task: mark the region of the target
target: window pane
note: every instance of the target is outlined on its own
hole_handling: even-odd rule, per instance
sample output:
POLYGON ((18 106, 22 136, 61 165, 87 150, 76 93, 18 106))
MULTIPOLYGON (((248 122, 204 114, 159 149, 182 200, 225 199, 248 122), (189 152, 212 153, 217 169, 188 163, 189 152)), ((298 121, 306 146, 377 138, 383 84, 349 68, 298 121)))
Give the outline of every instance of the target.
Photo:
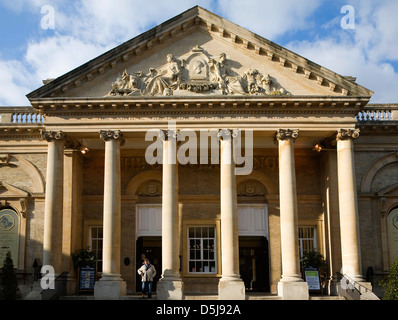
POLYGON ((209 229, 209 238, 214 238, 215 236, 214 231, 215 233, 215 229, 216 228, 212 227, 210 228, 209 229))
POLYGON ((215 259, 214 256, 214 250, 210 250, 209 253, 209 258, 210 260, 214 260, 215 259))
POLYGON ((303 254, 316 250, 316 238, 315 236, 316 232, 316 228, 314 227, 299 227, 299 237, 300 255, 300 259, 302 259, 303 255, 303 254))
POLYGON ((205 261, 203 263, 203 272, 207 272, 206 273, 210 272, 209 266, 209 262, 205 261))
POLYGON ((104 228, 100 227, 98 229, 97 237, 102 239, 103 237, 103 229, 104 228))
POLYGON ((188 240, 189 249, 188 266, 189 272, 202 273, 216 273, 215 266, 216 266, 215 257, 215 227, 207 227, 188 227, 188 240))

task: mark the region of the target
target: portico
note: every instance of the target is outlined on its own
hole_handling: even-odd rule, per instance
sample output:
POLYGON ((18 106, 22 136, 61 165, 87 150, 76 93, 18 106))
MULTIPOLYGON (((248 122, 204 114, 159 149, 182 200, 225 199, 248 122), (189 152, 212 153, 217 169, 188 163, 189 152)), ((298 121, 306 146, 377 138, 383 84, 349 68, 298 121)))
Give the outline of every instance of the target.
MULTIPOLYGON (((274 181, 279 187, 279 195, 275 204, 280 209, 278 225, 271 223, 270 235, 271 267, 280 261, 282 266, 278 279, 275 270, 270 272, 271 283, 277 284, 277 293, 286 299, 308 299, 308 289, 301 276, 299 250, 297 241, 299 224, 298 207, 300 207, 297 196, 295 154, 297 144, 301 153, 305 144, 308 148, 316 141, 333 137, 333 131, 329 130, 323 133, 307 131, 300 123, 296 123, 289 129, 262 131, 253 130, 254 158, 264 150, 275 150, 279 160, 278 171, 279 181, 274 181), (276 239, 271 235, 280 233, 281 254, 280 259, 273 261, 278 248, 273 244, 276 239), (262 149, 258 146, 266 142, 267 147, 262 149)), ((98 130, 98 137, 88 133, 79 137, 75 133, 57 132, 57 136, 64 137, 72 136, 74 140, 84 141, 91 153, 95 146, 104 141, 104 159, 95 161, 104 163, 103 227, 104 233, 104 241, 102 261, 103 269, 102 277, 96 286, 96 297, 111 299, 109 288, 116 290, 111 294, 114 299, 126 294, 126 286, 121 267, 123 247, 123 229, 121 220, 122 208, 130 201, 122 192, 122 177, 126 172, 126 167, 122 165, 123 153, 136 145, 143 133, 115 130, 98 130)), ((182 235, 186 233, 182 228, 185 214, 181 207, 187 200, 187 196, 179 197, 181 192, 178 181, 182 178, 177 167, 184 168, 178 161, 177 150, 185 143, 178 140, 178 131, 165 128, 158 132, 163 149, 162 173, 162 214, 161 236, 162 240, 162 256, 161 279, 158 284, 158 299, 184 299, 184 274, 189 270, 181 270, 181 259, 188 259, 183 249, 185 240, 182 235)), ((218 129, 220 153, 219 164, 211 164, 218 167, 220 185, 219 196, 215 196, 213 201, 218 203, 220 210, 219 222, 220 226, 220 245, 217 249, 220 258, 216 275, 219 282, 219 299, 245 299, 245 289, 239 270, 238 207, 238 193, 236 179, 244 180, 245 176, 234 175, 236 167, 232 153, 233 138, 237 136, 238 130, 218 129)), ((339 185, 351 191, 350 197, 343 201, 341 212, 347 207, 355 207, 355 181, 349 178, 353 175, 338 174, 339 185)), ((350 132, 351 136, 345 135, 347 140, 360 134, 352 129, 335 129, 334 140, 338 148, 342 140, 342 133, 350 132)), ((354 238, 345 237, 356 234, 346 232, 342 241, 342 249, 358 253, 358 248, 347 245, 356 243, 354 238)), ((350 172, 355 171, 352 161, 343 156, 337 156, 337 168, 343 167, 350 172)), ((61 156, 54 153, 52 161, 58 161, 59 168, 48 173, 48 183, 57 178, 57 172, 63 172, 63 164, 58 160, 61 156)), ((343 257, 343 266, 360 266, 360 256, 351 254, 348 263, 343 257)), ((361 274, 361 270, 346 268, 344 272, 353 276, 361 274)), ((351 228, 356 229, 356 213, 353 209, 351 228)), ((52 255, 62 255, 61 251, 52 248, 52 255)), ((50 196, 46 201, 46 206, 52 201, 50 196)), ((349 144, 345 152, 352 152, 349 144)), ((316 151, 310 150, 316 157, 316 151)))
POLYGON ((367 105, 372 92, 347 79, 302 58, 223 19, 223 26, 218 25, 221 18, 199 7, 195 7, 156 31, 132 40, 33 92, 28 96, 33 107, 45 117, 40 142, 47 147, 47 160, 43 262, 54 266, 57 273, 67 271, 76 279, 70 257, 75 250, 88 247, 96 251, 99 278, 95 285, 95 299, 116 299, 136 292, 136 261, 142 252, 152 260, 160 277, 156 287, 158 299, 182 300, 186 294, 205 293, 216 294, 220 300, 244 300, 247 291, 260 290, 279 295, 284 299, 308 300, 308 286, 302 275, 301 261, 303 253, 313 251, 321 252, 328 261, 328 291, 333 293, 336 273, 342 271, 357 281, 363 282, 353 144, 359 133, 355 116, 367 105), (70 181, 79 181, 79 187, 74 187, 70 181))

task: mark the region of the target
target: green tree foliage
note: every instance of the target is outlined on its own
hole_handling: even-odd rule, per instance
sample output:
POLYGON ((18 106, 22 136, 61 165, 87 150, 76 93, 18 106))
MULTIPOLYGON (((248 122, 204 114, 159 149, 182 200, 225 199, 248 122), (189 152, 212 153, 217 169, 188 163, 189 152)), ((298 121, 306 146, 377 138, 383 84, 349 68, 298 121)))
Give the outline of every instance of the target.
POLYGON ((75 268, 83 267, 87 267, 87 266, 91 267, 95 267, 96 265, 96 258, 94 253, 93 252, 86 249, 82 249, 76 252, 77 253, 72 254, 72 258, 74 263, 75 268))
POLYGON ((1 286, 3 289, 3 298, 7 300, 14 300, 18 298, 18 285, 16 273, 13 266, 13 261, 11 257, 11 252, 9 251, 6 255, 3 265, 1 279, 1 286))
POLYGON ((396 259, 393 264, 392 264, 390 269, 390 273, 387 280, 380 283, 384 287, 385 291, 383 300, 398 300, 398 259, 396 259))

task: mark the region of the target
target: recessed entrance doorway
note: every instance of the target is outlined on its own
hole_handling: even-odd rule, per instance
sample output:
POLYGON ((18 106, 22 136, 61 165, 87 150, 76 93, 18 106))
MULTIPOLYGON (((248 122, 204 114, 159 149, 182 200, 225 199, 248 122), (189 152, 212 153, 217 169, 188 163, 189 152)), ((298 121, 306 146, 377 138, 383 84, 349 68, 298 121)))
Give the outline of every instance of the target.
POLYGON ((141 278, 138 274, 137 271, 141 264, 141 254, 145 254, 146 258, 149 259, 156 269, 156 275, 154 279, 153 284, 152 291, 156 292, 157 283, 161 277, 162 259, 162 238, 158 236, 144 236, 138 238, 136 242, 136 250, 137 254, 136 259, 137 263, 136 264, 136 292, 141 292, 141 278))
POLYGON ((239 264, 241 277, 245 285, 246 291, 255 292, 270 292, 269 262, 268 245, 268 241, 266 237, 254 236, 239 236, 239 264))

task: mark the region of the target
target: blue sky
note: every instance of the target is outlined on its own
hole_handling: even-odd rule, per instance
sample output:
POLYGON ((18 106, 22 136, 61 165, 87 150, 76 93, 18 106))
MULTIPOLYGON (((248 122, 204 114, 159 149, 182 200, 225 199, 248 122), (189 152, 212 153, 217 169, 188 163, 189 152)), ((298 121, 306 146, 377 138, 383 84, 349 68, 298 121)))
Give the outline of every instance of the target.
POLYGON ((244 0, 207 0, 195 1, 157 0, 147 1, 143 7, 142 1, 132 0, 76 0, 72 1, 58 0, 0 0, 0 106, 30 105, 25 95, 42 85, 42 79, 55 78, 94 58, 104 52, 130 39, 196 5, 199 5, 309 59, 339 74, 356 76, 358 83, 375 92, 371 103, 398 103, 398 20, 395 15, 398 11, 398 0, 244 0), (345 20, 348 12, 340 12, 345 5, 351 5, 354 20, 345 20), (342 21, 355 22, 353 29, 342 28, 342 21), (55 22, 52 27, 48 22, 55 22), (53 9, 52 13, 46 9, 53 9))

